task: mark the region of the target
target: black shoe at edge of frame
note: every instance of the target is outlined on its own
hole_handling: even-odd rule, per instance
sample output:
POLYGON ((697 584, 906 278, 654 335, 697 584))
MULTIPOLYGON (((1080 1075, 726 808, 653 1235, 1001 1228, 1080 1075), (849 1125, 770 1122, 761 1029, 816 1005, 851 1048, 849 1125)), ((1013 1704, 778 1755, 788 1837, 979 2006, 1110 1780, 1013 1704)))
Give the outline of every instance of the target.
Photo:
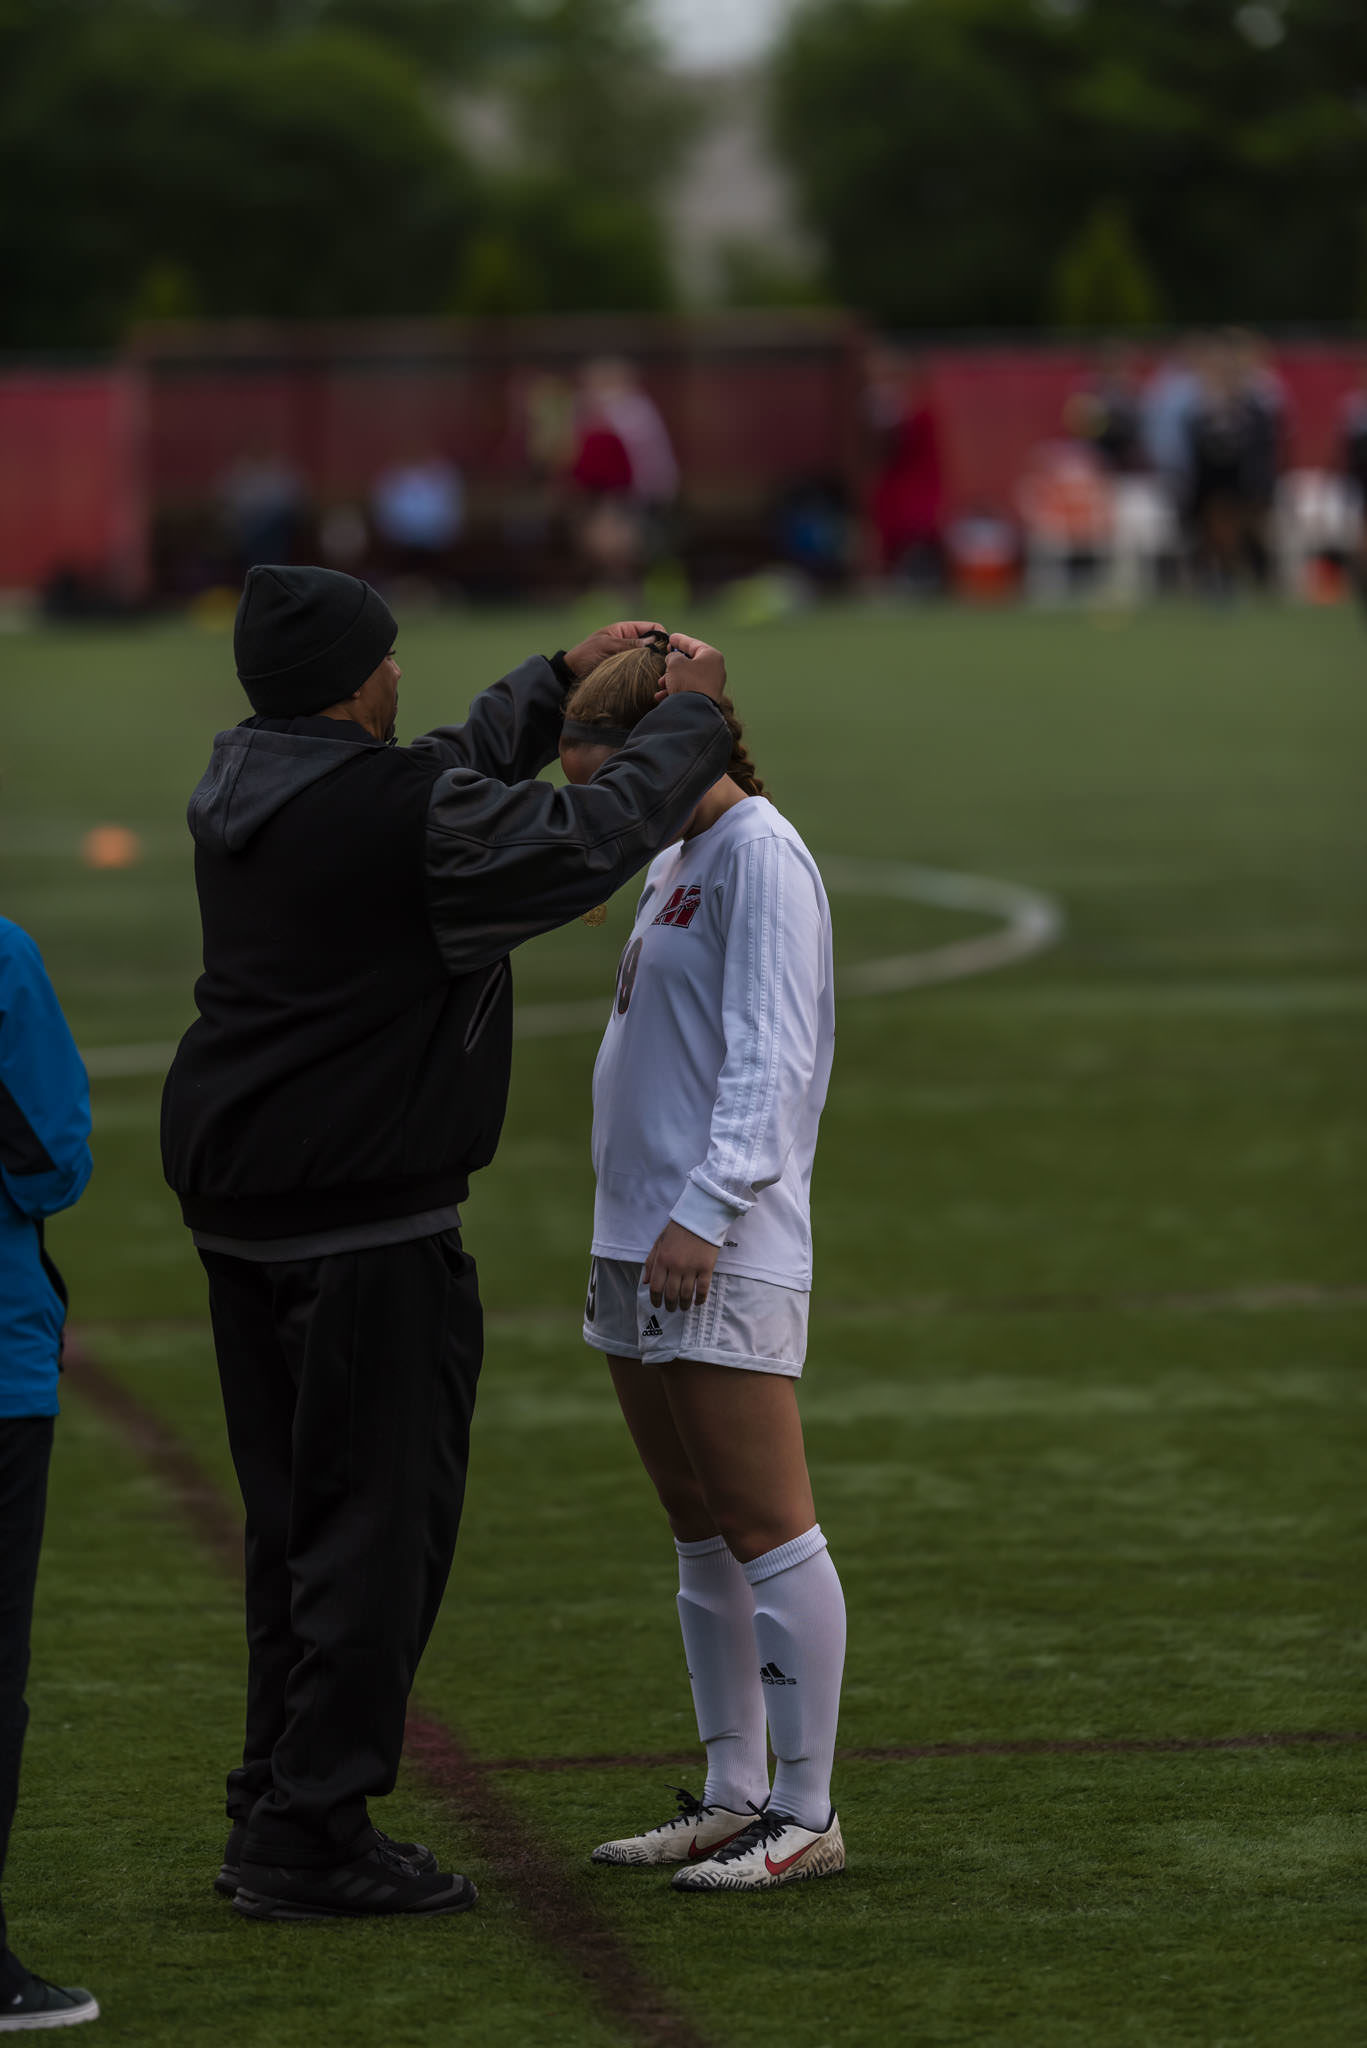
MULTIPOLYGON (((222 1864, 213 1884, 214 1892, 232 1900, 241 1882, 242 1848, 247 1834, 247 1823, 239 1821, 233 1823, 225 1847, 222 1864)), ((373 1833, 374 1843, 391 1845, 420 1871, 437 1872, 439 1860, 431 1850, 418 1843, 391 1843, 391 1838, 376 1828, 373 1833)))
POLYGON ((464 1911, 475 1904, 478 1894, 472 1882, 462 1875, 420 1867, 395 1844, 383 1840, 344 1864, 320 1868, 259 1865, 244 1861, 239 1867, 239 1887, 232 1905, 239 1915, 257 1920, 290 1921, 385 1915, 434 1916, 464 1911))
POLYGON ((26 1970, 18 1986, 12 1985, 0 2000, 0 2035, 57 2028, 84 2023, 99 2018, 100 2008, 92 1993, 80 1986, 59 1986, 26 1970))

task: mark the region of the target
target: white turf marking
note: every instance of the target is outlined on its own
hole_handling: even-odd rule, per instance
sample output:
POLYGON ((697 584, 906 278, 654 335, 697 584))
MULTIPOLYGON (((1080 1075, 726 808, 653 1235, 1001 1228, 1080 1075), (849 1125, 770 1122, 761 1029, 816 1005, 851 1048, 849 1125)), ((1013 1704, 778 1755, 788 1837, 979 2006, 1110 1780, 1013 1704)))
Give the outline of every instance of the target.
MULTIPOLYGON (((855 963, 840 975, 837 994, 842 999, 893 994, 996 971, 1026 959, 1058 942, 1065 924, 1059 901, 1041 892, 1007 881, 902 862, 836 857, 820 865, 831 893, 892 898, 959 912, 980 913, 1002 919, 997 930, 923 951, 855 963)), ((514 1037, 526 1039, 599 1033, 607 1016, 607 996, 563 1002, 521 1005, 515 1009, 514 1037)), ((93 1048, 83 1055, 92 1080, 163 1075, 175 1052, 174 1041, 93 1048)))
POLYGON ((1042 892, 1009 881, 906 863, 836 857, 820 865, 831 892, 863 896, 887 896, 952 911, 982 913, 1003 920, 995 931, 924 951, 857 963, 842 973, 837 992, 842 998, 896 993, 994 971, 1017 963, 1057 943, 1066 922, 1060 902, 1042 892))

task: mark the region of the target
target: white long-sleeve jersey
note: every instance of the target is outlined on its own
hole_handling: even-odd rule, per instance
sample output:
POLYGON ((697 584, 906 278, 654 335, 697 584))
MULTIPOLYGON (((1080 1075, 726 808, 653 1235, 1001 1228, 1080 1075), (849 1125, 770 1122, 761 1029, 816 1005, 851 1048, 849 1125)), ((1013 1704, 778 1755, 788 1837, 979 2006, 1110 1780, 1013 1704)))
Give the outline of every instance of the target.
POLYGON ((661 854, 651 866, 619 971, 614 1003, 594 1071, 593 1161, 597 1179, 592 1252, 601 1257, 644 1260, 669 1217, 721 1248, 716 1268, 805 1290, 811 1283, 810 1177, 833 1055, 834 1025, 831 919, 819 871, 799 835, 766 799, 753 797, 731 807, 709 828, 661 854))

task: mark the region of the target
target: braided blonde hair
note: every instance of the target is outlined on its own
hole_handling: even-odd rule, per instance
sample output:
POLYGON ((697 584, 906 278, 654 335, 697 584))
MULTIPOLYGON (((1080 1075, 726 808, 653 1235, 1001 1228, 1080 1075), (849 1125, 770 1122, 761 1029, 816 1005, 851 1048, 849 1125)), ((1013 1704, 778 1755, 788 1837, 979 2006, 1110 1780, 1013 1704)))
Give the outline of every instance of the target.
MULTIPOLYGON (((653 647, 644 645, 609 656, 574 686, 565 705, 565 717, 583 726, 599 725, 610 731, 630 730, 653 708, 663 679, 667 657, 653 647)), ((747 796, 768 795, 745 745, 742 726, 729 696, 723 695, 718 704, 732 738, 732 756, 725 771, 747 796)))

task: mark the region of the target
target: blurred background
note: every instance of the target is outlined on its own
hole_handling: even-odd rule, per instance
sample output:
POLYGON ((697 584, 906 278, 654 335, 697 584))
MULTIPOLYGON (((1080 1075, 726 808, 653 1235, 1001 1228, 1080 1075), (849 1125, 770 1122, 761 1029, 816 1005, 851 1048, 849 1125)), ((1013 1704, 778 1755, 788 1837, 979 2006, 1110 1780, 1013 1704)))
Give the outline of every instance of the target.
POLYGON ((1224 602, 1244 587, 1322 603, 1348 598, 1362 563, 1367 446, 1367 12, 1333 0, 506 0, 9 0, 0 11, 0 237, 8 255, 0 321, 0 588, 14 611, 72 620, 192 604, 213 617, 253 560, 319 559, 366 574, 410 601, 503 603, 611 588, 664 612, 725 589, 752 615, 780 614, 824 595, 1125 603, 1182 591, 1224 602))
POLYGON ((758 2012, 791 2048, 1345 2048, 1361 2031, 1364 1017, 1363 485, 1367 482, 1367 7, 1362 0, 37 0, 33 0, 0 0, 0 908, 38 941, 93 1080, 95 1179, 48 1239, 71 1287, 74 1334, 40 1592, 23 1807, 4 1889, 28 1954, 97 1988, 105 2037, 133 2048, 525 2048, 749 2042, 758 2012), (719 643, 765 784, 819 858, 835 901, 838 1050, 813 1189, 818 1269, 804 1404, 817 1495, 851 1605, 839 1792, 853 1858, 840 1887, 785 1890, 762 1915, 679 1922, 651 1887, 593 1891, 582 1847, 627 1824, 691 1745, 665 1537, 603 1375, 578 1340, 591 1200, 588 1075, 633 899, 518 950, 515 1083, 500 1152, 464 1217, 488 1309, 489 1351, 459 1563, 420 1678, 421 1698, 502 1781, 561 1882, 631 1946, 661 2020, 610 2009, 470 1829, 468 1801, 405 1767, 391 1830, 458 1849, 486 1904, 462 1945, 314 1929, 266 1962, 206 1887, 222 1848, 215 1787, 240 1738, 241 1608, 184 1505, 234 1497, 197 1260, 159 1168, 160 1081, 192 1010, 201 939, 183 811, 216 731, 245 715, 227 633, 249 563, 316 559, 372 577, 401 622, 402 738, 455 717, 498 674, 637 608, 719 643))

